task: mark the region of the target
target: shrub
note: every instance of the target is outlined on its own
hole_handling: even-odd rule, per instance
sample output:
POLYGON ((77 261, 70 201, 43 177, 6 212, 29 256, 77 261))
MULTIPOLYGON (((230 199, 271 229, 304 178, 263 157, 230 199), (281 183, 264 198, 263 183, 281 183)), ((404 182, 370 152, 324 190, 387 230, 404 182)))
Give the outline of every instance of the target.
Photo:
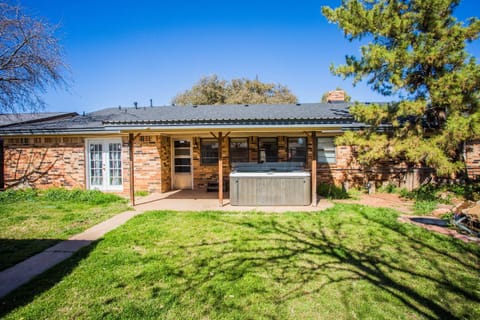
POLYGON ((345 199, 349 198, 349 195, 344 189, 333 184, 322 183, 317 186, 317 194, 324 197, 332 199, 345 199))
POLYGON ((420 200, 416 200, 414 206, 414 210, 415 214, 420 215, 427 215, 431 213, 437 206, 437 201, 420 200))
POLYGON ((419 201, 436 201, 437 199, 437 192, 440 190, 432 184, 428 184, 411 191, 401 191, 401 195, 404 197, 414 200, 419 201))
POLYGON ((5 203, 11 203, 15 202, 20 201, 32 200, 38 197, 38 191, 34 189, 29 188, 27 189, 21 189, 17 190, 13 189, 7 189, 6 191, 0 192, 0 202, 5 203))
POLYGON ((463 184, 459 184, 453 185, 448 187, 448 190, 456 194, 457 195, 462 196, 466 199, 474 201, 479 201, 480 199, 480 183, 476 182, 478 183, 463 184))
POLYGON ((379 192, 390 193, 400 193, 401 191, 402 190, 395 185, 390 183, 384 186, 381 186, 378 190, 379 192))
POLYGON ((409 192, 405 190, 400 193, 403 197, 418 201, 433 201, 448 202, 449 198, 448 197, 445 199, 439 196, 442 193, 451 193, 469 200, 477 201, 480 200, 480 183, 471 183, 469 184, 454 184, 450 185, 438 186, 431 184, 425 185, 421 187, 409 192))
POLYGON ((44 198, 53 201, 66 201, 81 202, 93 204, 102 204, 114 202, 122 200, 125 201, 124 199, 116 195, 112 194, 104 193, 100 191, 96 190, 83 190, 77 189, 69 190, 62 188, 52 188, 46 190, 43 195, 44 198))

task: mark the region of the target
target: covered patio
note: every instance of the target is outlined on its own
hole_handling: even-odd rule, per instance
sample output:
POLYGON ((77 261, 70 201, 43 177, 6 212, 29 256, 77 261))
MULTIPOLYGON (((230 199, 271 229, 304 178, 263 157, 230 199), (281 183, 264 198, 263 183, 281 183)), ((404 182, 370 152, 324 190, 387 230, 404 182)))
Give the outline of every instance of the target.
POLYGON ((138 210, 164 210, 187 211, 209 211, 242 212, 250 211, 267 212, 273 212, 277 213, 293 211, 311 212, 324 210, 333 206, 332 202, 323 199, 317 202, 316 206, 231 206, 228 193, 224 193, 225 199, 224 198, 223 206, 219 207, 218 196, 218 192, 208 192, 201 190, 174 190, 163 193, 153 193, 145 197, 137 198, 135 208, 138 210))

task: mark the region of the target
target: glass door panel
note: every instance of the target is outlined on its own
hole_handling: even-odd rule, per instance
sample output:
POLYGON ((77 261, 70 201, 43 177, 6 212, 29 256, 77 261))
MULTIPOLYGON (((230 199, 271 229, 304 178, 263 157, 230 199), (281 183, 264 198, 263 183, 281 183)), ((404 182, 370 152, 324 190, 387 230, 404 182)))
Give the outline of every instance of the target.
POLYGON ((122 190, 122 163, 121 142, 107 141, 92 141, 88 143, 88 149, 89 168, 88 172, 89 176, 89 187, 92 189, 107 190, 122 190))
POLYGON ((173 153, 174 157, 173 162, 173 180, 174 188, 181 189, 192 189, 192 179, 191 156, 191 144, 189 140, 181 140, 174 140, 173 147, 174 148, 173 153))
POLYGON ((104 176, 103 171, 104 171, 103 162, 103 145, 99 143, 90 144, 89 148, 90 160, 90 186, 97 187, 103 187, 104 176))
POLYGON ((109 143, 109 182, 111 186, 122 186, 122 176, 121 153, 121 143, 109 143))

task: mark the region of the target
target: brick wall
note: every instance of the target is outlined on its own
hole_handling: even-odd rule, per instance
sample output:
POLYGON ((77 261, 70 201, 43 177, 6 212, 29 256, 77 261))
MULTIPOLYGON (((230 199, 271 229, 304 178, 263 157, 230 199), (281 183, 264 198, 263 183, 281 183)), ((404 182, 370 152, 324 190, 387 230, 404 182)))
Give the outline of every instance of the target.
POLYGON ((171 190, 171 168, 172 170, 171 163, 172 160, 171 155, 171 141, 170 137, 163 136, 159 137, 160 141, 160 148, 161 182, 161 192, 166 192, 171 190))
POLYGON ((339 186, 342 185, 348 188, 357 187, 363 187, 369 182, 373 191, 377 187, 384 186, 390 184, 411 190, 420 186, 422 182, 433 177, 433 170, 429 168, 409 168, 406 164, 401 162, 385 161, 373 166, 366 168, 360 165, 356 157, 355 147, 347 146, 336 146, 335 150, 336 154, 336 162, 333 164, 318 164, 317 169, 317 175, 318 183, 332 183, 339 186))
MULTIPOLYGON (((192 153, 192 162, 194 185, 194 189, 201 190, 206 190, 208 182, 214 181, 218 181, 218 164, 201 164, 200 155, 200 138, 194 138, 199 141, 193 144, 192 153)), ((226 178, 228 178, 230 171, 230 164, 228 154, 228 138, 224 138, 224 143, 222 143, 223 175, 226 178)))
POLYGON ((141 135, 134 140, 134 157, 135 191, 162 192, 162 174, 160 154, 161 154, 161 137, 154 135, 141 135))
MULTIPOLYGON (((4 137, 4 174, 6 187, 28 187, 44 188, 54 186, 72 188, 85 188, 85 137, 30 136, 26 137, 4 137)), ((431 174, 429 170, 417 169, 408 169, 404 164, 387 162, 377 167, 364 169, 356 162, 354 149, 346 146, 336 146, 336 164, 318 164, 317 171, 318 183, 333 183, 339 185, 345 184, 350 187, 363 185, 368 181, 378 185, 392 183, 402 187, 412 188, 431 174)), ((134 148, 135 189, 152 192, 165 192, 171 190, 172 172, 171 137, 158 135, 143 135, 135 137, 134 148)), ((201 165, 200 160, 200 138, 193 138, 192 161, 194 184, 195 190, 205 190, 209 181, 218 181, 218 165, 201 165)), ((480 139, 466 146, 466 161, 470 176, 474 179, 480 177, 480 139)), ((123 194, 129 194, 130 175, 128 136, 122 136, 123 194)), ((223 176, 228 178, 230 172, 229 151, 229 139, 225 138, 223 145, 223 176)), ((258 162, 258 136, 248 136, 249 148, 249 161, 258 162)), ((287 137, 278 136, 278 161, 287 161, 287 137)), ((307 137, 307 168, 309 168, 313 150, 312 137, 307 137)))
POLYGON ((126 196, 129 195, 130 191, 130 162, 129 147, 129 143, 128 136, 123 136, 122 138, 121 136, 122 150, 122 174, 123 190, 122 194, 126 196))
MULTIPOLYGON (((51 187, 86 188, 85 137, 29 136, 25 137, 4 138, 4 167, 5 187, 23 187, 46 188, 51 187)), ((170 189, 170 162, 169 155, 170 151, 169 138, 164 139, 164 154, 168 158, 164 161, 165 167, 163 171, 160 159, 160 154, 162 150, 162 136, 138 136, 134 142, 134 158, 135 190, 143 190, 151 192, 167 191, 162 189, 162 174, 166 176, 166 181, 164 189, 170 189)), ((123 192, 118 192, 127 195, 130 190, 130 166, 128 136, 122 136, 122 176, 123 192)))
POLYGON ((4 138, 4 165, 5 187, 28 187, 45 188, 53 186, 59 187, 78 188, 85 188, 85 174, 84 139, 81 137, 48 137, 30 136, 19 138, 4 138))

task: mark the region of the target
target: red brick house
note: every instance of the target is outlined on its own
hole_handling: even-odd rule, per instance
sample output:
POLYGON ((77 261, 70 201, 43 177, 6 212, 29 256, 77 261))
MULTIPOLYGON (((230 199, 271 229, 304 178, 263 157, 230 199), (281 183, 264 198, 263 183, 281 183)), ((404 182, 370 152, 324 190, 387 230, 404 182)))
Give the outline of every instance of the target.
MULTIPOLYGON (((56 120, 71 117, 78 114, 74 113, 56 112, 47 112, 45 113, 35 113, 13 114, 0 114, 0 128, 4 128, 21 124, 31 124, 37 122, 52 120, 56 120)), ((4 189, 4 167, 3 144, 3 140, 0 135, 0 190, 4 189)))
MULTIPOLYGON (((333 139, 346 130, 356 130, 362 127, 349 115, 347 103, 316 103, 310 104, 196 106, 170 106, 158 107, 110 108, 83 115, 68 114, 61 118, 48 119, 38 122, 12 124, 0 128, 0 135, 3 139, 3 175, 6 188, 25 186, 40 188, 55 186, 104 190, 133 196, 133 191, 165 192, 174 189, 206 190, 212 181, 219 181, 219 199, 223 199, 223 184, 228 178, 233 163, 242 162, 301 162, 311 175, 312 200, 315 201, 316 185, 321 182, 350 185, 356 185, 371 181, 375 184, 391 182, 408 187, 422 175, 422 169, 410 172, 400 164, 387 164, 381 168, 363 168, 356 163, 354 154, 349 146, 334 146, 333 139)), ((479 144, 474 144, 467 149, 467 161, 473 174, 479 174, 479 144)))

